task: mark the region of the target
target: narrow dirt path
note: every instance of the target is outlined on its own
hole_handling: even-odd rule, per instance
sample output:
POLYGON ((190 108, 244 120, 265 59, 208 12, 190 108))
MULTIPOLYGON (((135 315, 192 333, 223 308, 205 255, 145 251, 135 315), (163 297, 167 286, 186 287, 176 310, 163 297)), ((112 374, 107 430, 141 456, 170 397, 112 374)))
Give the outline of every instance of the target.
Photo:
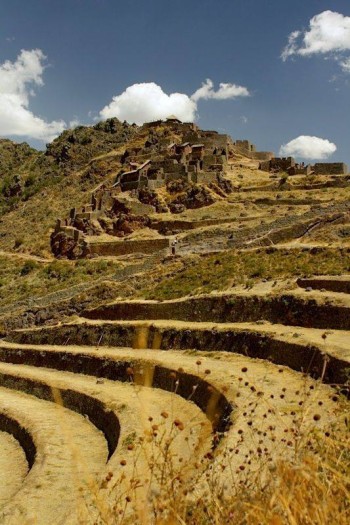
POLYGON ((0 256, 6 257, 14 259, 26 260, 30 260, 42 263, 46 263, 51 262, 55 259, 53 258, 45 258, 26 253, 21 253, 9 252, 1 250, 0 251, 0 256))
POLYGON ((105 443, 100 432, 83 417, 56 404, 4 388, 0 388, 1 408, 30 432, 38 449, 34 465, 16 495, 2 507, 0 514, 0 522, 4 525, 18 525, 22 523, 34 523, 38 525, 69 523, 68 518, 76 515, 78 508, 84 513, 86 506, 85 498, 87 494, 86 485, 89 479, 94 479, 106 459, 107 452, 105 443))
POLYGON ((8 433, 0 431, 0 509, 7 501, 13 497, 20 488, 28 471, 28 464, 23 449, 15 438, 8 433))

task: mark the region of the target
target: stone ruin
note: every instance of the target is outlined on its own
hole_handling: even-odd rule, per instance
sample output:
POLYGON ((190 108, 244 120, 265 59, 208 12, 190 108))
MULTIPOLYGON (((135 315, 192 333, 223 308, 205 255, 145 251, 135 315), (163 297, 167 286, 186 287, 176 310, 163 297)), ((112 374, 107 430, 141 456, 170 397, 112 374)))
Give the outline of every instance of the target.
POLYGON ((306 165, 303 163, 297 163, 293 157, 274 158, 274 157, 270 159, 262 162, 258 165, 260 170, 272 173, 286 172, 289 175, 309 175, 313 174, 318 175, 328 174, 333 175, 344 175, 348 173, 347 165, 343 163, 317 163, 313 165, 306 165))
POLYGON ((122 170, 118 174, 114 183, 109 187, 102 185, 92 194, 91 203, 79 209, 72 209, 68 218, 57 221, 54 231, 51 236, 51 247, 55 256, 64 256, 69 258, 88 257, 91 253, 91 244, 88 238, 95 237, 105 234, 119 238, 126 237, 138 229, 152 226, 150 214, 160 212, 180 213, 187 208, 197 208, 209 205, 215 202, 215 194, 223 197, 232 191, 231 183, 223 177, 224 167, 227 161, 232 142, 229 136, 212 131, 202 131, 193 123, 182 123, 175 117, 169 117, 166 122, 161 122, 162 126, 170 127, 172 132, 181 137, 182 141, 169 143, 169 136, 160 137, 152 130, 160 125, 158 121, 144 125, 149 131, 148 137, 143 146, 132 149, 127 149, 121 157, 122 170), (167 204, 156 191, 165 185, 170 195, 174 195, 173 201, 167 204))
POLYGON ((248 157, 253 160, 268 161, 273 158, 274 154, 271 152, 256 151, 256 146, 249 141, 245 139, 243 140, 236 140, 233 144, 237 152, 242 154, 248 157))
POLYGON ((102 187, 92 194, 91 203, 79 209, 75 208, 71 209, 69 217, 63 220, 58 219, 51 237, 51 247, 55 257, 64 256, 72 259, 80 257, 88 257, 90 253, 89 243, 87 237, 99 236, 105 233, 115 237, 123 237, 140 228, 147 227, 150 221, 148 215, 155 211, 155 207, 141 202, 137 199, 127 195, 121 195, 119 191, 102 187))
POLYGON ((224 166, 228 159, 230 150, 233 144, 231 138, 225 134, 220 134, 215 131, 202 131, 194 123, 182 123, 173 116, 164 121, 157 121, 144 125, 150 132, 149 136, 142 147, 126 150, 122 156, 121 161, 123 168, 117 176, 114 187, 119 187, 122 192, 147 188, 151 190, 155 190, 165 185, 169 182, 180 179, 195 184, 204 184, 215 183, 218 176, 223 176, 224 166), (152 130, 161 125, 170 128, 172 132, 182 137, 182 143, 171 142, 165 137, 160 139, 152 130))
POLYGON ((344 175, 348 174, 348 166, 344 163, 338 162, 340 163, 317 163, 313 166, 313 170, 315 174, 319 174, 344 175))

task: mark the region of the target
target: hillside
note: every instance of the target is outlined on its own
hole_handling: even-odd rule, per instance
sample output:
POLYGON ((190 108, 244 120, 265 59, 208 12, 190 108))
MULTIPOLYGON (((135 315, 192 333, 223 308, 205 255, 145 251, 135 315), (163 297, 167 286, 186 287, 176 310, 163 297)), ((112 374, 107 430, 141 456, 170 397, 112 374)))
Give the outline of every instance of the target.
POLYGON ((252 144, 172 118, 139 126, 112 120, 64 132, 42 152, 4 139, 0 143, 0 442, 7 453, 1 464, 5 482, 0 480, 0 522, 9 525, 31 519, 34 523, 106 524, 175 524, 238 523, 283 525, 287 523, 347 524, 350 517, 346 494, 349 466, 350 260, 350 176, 340 162, 306 167, 258 150, 252 144))

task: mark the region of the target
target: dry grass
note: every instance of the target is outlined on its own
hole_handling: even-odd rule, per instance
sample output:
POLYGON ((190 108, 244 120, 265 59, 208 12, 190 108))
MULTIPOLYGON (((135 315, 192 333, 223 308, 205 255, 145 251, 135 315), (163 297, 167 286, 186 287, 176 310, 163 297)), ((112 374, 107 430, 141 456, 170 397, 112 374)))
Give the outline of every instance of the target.
MULTIPOLYGON (((124 458, 120 463, 121 473, 109 472, 103 481, 101 487, 111 503, 95 522, 110 525, 212 525, 222 525, 231 523, 249 525, 345 525, 350 521, 350 481, 349 476, 350 458, 349 422, 346 416, 349 404, 337 396, 340 413, 337 423, 328 427, 319 425, 322 414, 322 402, 318 402, 321 412, 308 414, 307 406, 311 399, 306 388, 298 394, 299 403, 303 407, 295 417, 294 424, 281 439, 282 454, 274 454, 274 442, 260 444, 263 440, 257 441, 254 449, 247 450, 243 432, 234 447, 227 447, 225 435, 217 448, 200 457, 195 457, 184 465, 179 454, 174 453, 173 447, 187 424, 178 418, 174 419, 171 429, 164 424, 170 414, 162 412, 158 422, 149 417, 149 426, 145 431, 145 436, 129 444, 124 458), (149 473, 143 477, 137 469, 137 460, 146 451, 149 473), (128 480, 123 470, 129 462, 133 462, 132 475, 128 480)), ((258 402, 266 407, 270 405, 261 396, 258 402)), ((279 417, 270 410, 272 422, 279 417)), ((317 396, 317 388, 312 395, 317 396)))
POLYGON ((49 262, 42 262, 30 259, 29 260, 0 255, 0 306, 26 299, 45 296, 49 293, 51 293, 66 289, 79 284, 89 284, 94 285, 99 280, 111 277, 121 268, 121 263, 117 261, 95 259, 93 260, 80 260, 76 261, 60 260, 53 260, 49 262))
POLYGON ((182 269, 171 276, 163 279, 156 286, 148 287, 141 292, 147 299, 172 299, 188 295, 224 290, 235 285, 244 284, 248 286, 259 280, 288 279, 302 276, 321 275, 338 275, 350 272, 350 259, 348 249, 326 248, 312 250, 294 249, 263 248, 255 250, 231 250, 216 254, 199 257, 184 265, 182 269))

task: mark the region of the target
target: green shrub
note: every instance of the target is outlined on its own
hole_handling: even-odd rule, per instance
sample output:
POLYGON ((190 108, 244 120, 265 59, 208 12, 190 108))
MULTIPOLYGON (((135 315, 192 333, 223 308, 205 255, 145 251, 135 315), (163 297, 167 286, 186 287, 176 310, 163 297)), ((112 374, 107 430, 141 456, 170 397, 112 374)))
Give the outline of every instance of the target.
POLYGON ((22 244, 23 246, 24 240, 22 237, 19 237, 15 239, 14 244, 14 249, 18 249, 22 244))
POLYGON ((44 271, 49 279, 65 280, 68 278, 71 273, 71 269, 69 265, 62 263, 58 261, 54 261, 47 266, 44 271))
POLYGON ((22 268, 21 267, 20 274, 22 276, 26 276, 38 267, 38 263, 37 263, 33 260, 29 260, 27 261, 26 261, 22 268))

